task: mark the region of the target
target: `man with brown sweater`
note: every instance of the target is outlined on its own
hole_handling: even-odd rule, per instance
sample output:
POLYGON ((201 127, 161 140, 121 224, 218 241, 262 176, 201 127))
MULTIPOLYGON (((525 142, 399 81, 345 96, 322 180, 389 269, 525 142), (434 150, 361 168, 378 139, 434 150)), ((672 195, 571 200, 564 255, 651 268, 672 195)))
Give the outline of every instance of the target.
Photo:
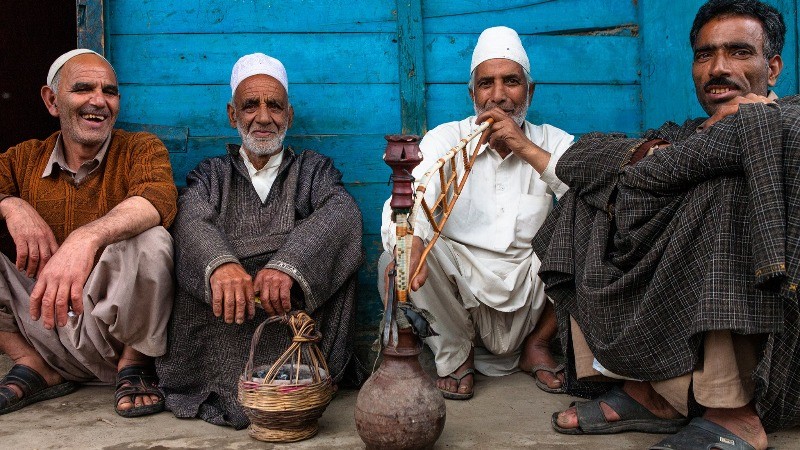
POLYGON ((120 98, 115 71, 101 55, 81 48, 64 54, 53 63, 40 94, 50 114, 60 119, 61 130, 43 141, 30 139, 0 154, 0 213, 16 251, 15 261, 0 255, 0 352, 10 355, 15 365, 0 382, 0 415, 41 400, 57 397, 75 391, 78 382, 116 383, 116 412, 129 418, 163 410, 163 396, 157 387, 152 358, 166 352, 165 332, 173 297, 171 238, 166 230, 176 214, 176 192, 166 147, 153 135, 112 129, 119 111, 120 98))

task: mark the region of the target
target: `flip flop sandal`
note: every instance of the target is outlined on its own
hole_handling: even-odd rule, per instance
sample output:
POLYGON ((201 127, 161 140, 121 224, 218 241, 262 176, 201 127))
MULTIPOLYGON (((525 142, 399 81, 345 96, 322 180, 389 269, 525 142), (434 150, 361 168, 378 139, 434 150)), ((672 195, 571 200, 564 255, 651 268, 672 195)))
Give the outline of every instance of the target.
POLYGON ((164 410, 164 395, 157 385, 158 380, 153 368, 149 366, 131 365, 125 367, 118 372, 115 395, 115 410, 120 416, 128 418, 137 417, 154 414, 164 410), (119 409, 119 402, 123 397, 130 396, 142 396, 145 395, 158 395, 159 401, 151 405, 135 406, 126 410, 119 409))
MULTIPOLYGON (((445 399, 460 400, 467 400, 473 397, 474 391, 474 384, 473 386, 473 390, 467 393, 461 393, 448 391, 440 388, 439 389, 445 399)), ((449 374, 447 377, 457 381, 459 387, 462 379, 469 375, 473 375, 473 382, 475 372, 473 368, 468 368, 459 376, 454 373, 449 374)))
POLYGON ((78 388, 78 384, 70 381, 66 381, 57 385, 48 387, 43 377, 30 367, 16 363, 0 382, 0 415, 15 411, 34 403, 63 396, 73 392, 78 388), (9 385, 17 385, 23 393, 20 397, 9 385))
POLYGON ((636 432, 669 434, 676 433, 690 421, 686 418, 670 419, 663 419, 656 416, 631 397, 620 386, 616 386, 608 392, 591 401, 579 402, 571 402, 570 407, 575 406, 578 419, 578 428, 563 428, 557 424, 558 413, 554 413, 551 419, 552 426, 558 433, 573 435, 581 435, 610 434, 631 431, 636 432), (619 415, 620 420, 610 422, 606 420, 601 407, 601 403, 605 403, 619 415))
POLYGON ((527 373, 534 378, 536 386, 541 390, 548 393, 557 394, 567 393, 563 380, 562 382, 562 386, 558 388, 551 388, 545 383, 540 380, 536 375, 538 371, 542 371, 550 373, 555 377, 565 369, 564 363, 553 368, 545 365, 534 365, 527 373))
POLYGON ((706 450, 710 449, 733 450, 755 450, 751 445, 725 428, 712 422, 702 418, 694 418, 688 425, 675 434, 664 439, 654 446, 650 447, 650 450, 706 450))

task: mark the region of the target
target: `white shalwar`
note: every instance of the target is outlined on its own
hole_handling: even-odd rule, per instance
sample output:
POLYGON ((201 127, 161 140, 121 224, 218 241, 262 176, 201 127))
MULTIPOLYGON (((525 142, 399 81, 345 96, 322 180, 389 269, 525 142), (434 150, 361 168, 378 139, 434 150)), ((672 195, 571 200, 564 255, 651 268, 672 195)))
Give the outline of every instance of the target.
MULTIPOLYGON (((465 362, 474 343, 476 369, 487 375, 504 375, 516 371, 522 344, 535 326, 547 301, 543 285, 537 274, 541 262, 532 251, 531 240, 554 205, 554 196, 559 197, 569 188, 556 177, 554 170, 559 158, 574 141, 574 136, 550 125, 535 125, 525 121, 524 130, 528 139, 552 155, 545 171, 540 175, 526 162, 512 153, 504 159, 486 144, 479 152, 470 175, 437 243, 427 258, 429 278, 422 288, 410 295, 415 306, 431 311, 436 320, 432 327, 439 335, 425 340, 433 351, 439 377, 450 374, 465 362)), ((477 128, 474 116, 461 121, 443 124, 428 132, 420 144, 424 160, 412 173, 418 181, 433 163, 477 128)), ((388 199, 383 209, 382 238, 385 252, 379 265, 379 286, 383 284, 383 270, 390 260, 396 241, 394 225, 388 199)), ((413 233, 427 243, 434 233, 420 210, 413 233)), ((428 185, 425 195, 429 206, 439 194, 441 189, 439 178, 436 174, 428 185)), ((477 144, 477 138, 467 145, 467 153, 471 154, 477 144)), ((458 164, 459 175, 463 174, 463 166, 458 164)))

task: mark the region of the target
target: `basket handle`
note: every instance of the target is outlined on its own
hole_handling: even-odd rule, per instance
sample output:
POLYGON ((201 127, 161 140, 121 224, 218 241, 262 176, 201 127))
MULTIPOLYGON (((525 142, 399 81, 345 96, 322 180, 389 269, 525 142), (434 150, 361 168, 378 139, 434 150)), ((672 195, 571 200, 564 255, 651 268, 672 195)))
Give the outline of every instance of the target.
POLYGON ((290 325, 294 334, 293 338, 293 342, 318 342, 321 338, 321 334, 318 330, 309 335, 308 331, 313 331, 313 319, 304 311, 300 310, 298 311, 292 311, 283 315, 269 317, 260 324, 256 329, 252 337, 249 355, 242 377, 245 381, 251 381, 254 364, 254 355, 262 333, 266 325, 279 322, 290 325), (310 322, 311 326, 307 326, 310 322))

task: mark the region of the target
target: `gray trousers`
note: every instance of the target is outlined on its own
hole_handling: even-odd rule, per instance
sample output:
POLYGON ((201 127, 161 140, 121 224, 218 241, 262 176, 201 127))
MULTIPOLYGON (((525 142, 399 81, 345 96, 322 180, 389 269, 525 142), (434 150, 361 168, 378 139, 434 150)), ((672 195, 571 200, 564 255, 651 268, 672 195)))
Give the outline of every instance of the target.
POLYGON ((83 382, 98 381, 105 383, 115 383, 119 358, 125 344, 148 356, 160 356, 166 352, 166 329, 171 312, 174 293, 172 237, 165 228, 160 226, 149 229, 135 237, 107 246, 88 278, 83 291, 84 314, 68 318, 67 325, 50 330, 45 329, 41 321, 32 321, 29 312, 30 294, 36 281, 17 270, 16 265, 4 255, 0 255, 0 331, 21 333, 42 357, 67 380, 83 382))

